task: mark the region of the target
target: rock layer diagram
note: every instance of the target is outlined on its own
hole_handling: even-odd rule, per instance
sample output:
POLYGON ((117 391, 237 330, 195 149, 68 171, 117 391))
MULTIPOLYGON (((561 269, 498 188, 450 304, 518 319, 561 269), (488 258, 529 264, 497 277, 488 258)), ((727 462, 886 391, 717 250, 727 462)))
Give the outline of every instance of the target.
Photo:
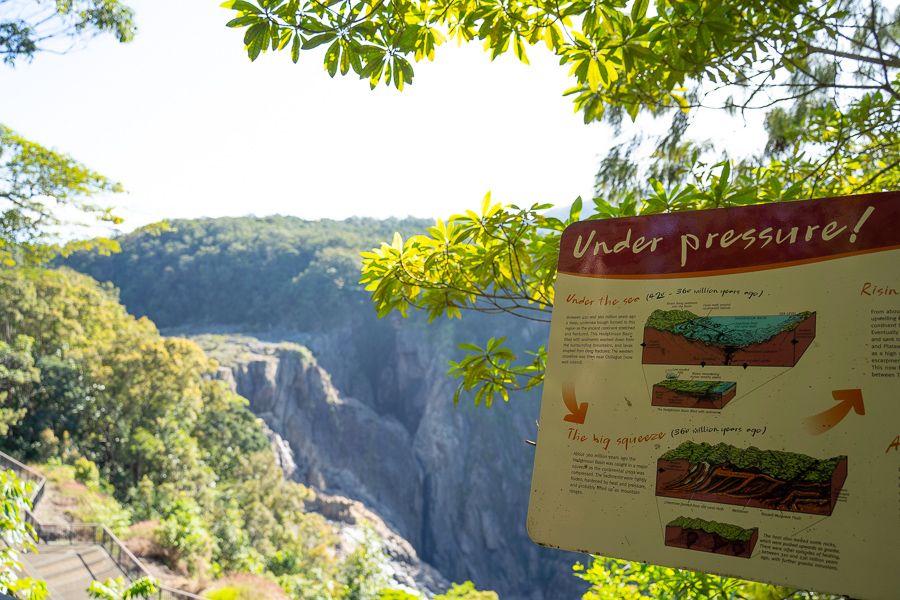
POLYGON ((721 409, 736 396, 736 382, 723 381, 689 380, 668 379, 653 385, 651 405, 661 407, 674 407, 704 409, 721 409))
POLYGON ((783 315, 729 316, 701 317, 687 310, 656 310, 649 317, 644 327, 642 364, 712 365, 791 367, 796 364, 816 337, 816 312, 805 312, 783 315))
POLYGON ((736 525, 681 516, 666 525, 665 532, 665 546, 713 553, 750 559, 758 539, 758 528, 746 529, 736 525))
POLYGON ((773 450, 762 450, 753 446, 742 449, 723 443, 713 445, 688 441, 661 456, 657 462, 656 495, 660 496, 775 510, 824 515, 831 515, 836 505, 839 493, 847 477, 847 456, 837 456, 821 460, 803 454, 773 450))

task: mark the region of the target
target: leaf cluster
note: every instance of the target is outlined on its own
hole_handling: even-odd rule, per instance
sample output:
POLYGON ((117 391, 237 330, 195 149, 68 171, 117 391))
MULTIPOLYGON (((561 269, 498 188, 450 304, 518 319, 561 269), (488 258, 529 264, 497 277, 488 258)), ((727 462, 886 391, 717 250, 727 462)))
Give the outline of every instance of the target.
MULTIPOLYGON (((538 323, 547 323, 553 300, 553 286, 561 232, 566 225, 579 219, 580 202, 576 202, 566 221, 544 214, 546 204, 522 208, 491 203, 489 194, 484 197, 481 214, 471 211, 450 217, 446 222, 440 220, 424 234, 405 239, 396 233, 392 243, 362 254, 363 260, 361 282, 369 293, 380 317, 395 311, 406 317, 410 307, 425 311, 430 321, 442 315, 459 318, 464 310, 493 314, 510 314, 538 323)), ((531 389, 542 381, 546 352, 542 346, 524 363, 517 363, 518 357, 502 338, 491 338, 483 347, 469 343, 459 346, 467 353, 461 361, 451 363, 451 375, 462 379, 453 396, 457 403, 461 393, 475 391, 475 404, 491 405, 497 396, 508 402, 510 391, 531 389)))
POLYGON ((134 581, 127 581, 122 576, 115 578, 108 578, 104 581, 92 581, 87 590, 88 597, 97 600, 134 600, 150 598, 159 591, 158 583, 154 579, 147 577, 141 577, 134 581))
MULTIPOLYGON (((879 6, 873 5, 868 28, 860 31, 861 4, 844 0, 797 0, 721 2, 624 0, 544 2, 533 0, 262 0, 255 2, 239 0, 222 4, 237 13, 227 26, 245 29, 244 44, 251 61, 265 51, 289 50, 295 63, 302 52, 325 44, 324 66, 331 76, 352 72, 375 87, 382 82, 400 89, 414 77, 411 62, 433 59, 436 48, 446 41, 481 41, 492 59, 511 50, 520 61, 528 63, 526 48, 541 43, 567 66, 576 84, 567 91, 586 122, 603 118, 607 109, 636 118, 639 112, 687 111, 702 104, 709 92, 731 87, 746 92, 721 104, 729 108, 751 108, 770 102, 807 96, 835 82, 821 79, 818 59, 849 59, 859 63, 859 76, 871 76, 874 69, 896 69, 900 64, 891 22, 879 6), (758 103, 761 88, 776 95, 758 103), (865 33, 872 29, 878 43, 865 33)), ((878 81, 865 89, 881 89, 896 94, 891 82, 878 81)))
POLYGON ((120 42, 130 42, 136 33, 133 10, 117 0, 59 0, 52 2, 37 0, 0 0, 0 60, 11 67, 19 60, 31 60, 36 53, 44 51, 66 52, 81 42, 101 34, 111 34, 120 42))
POLYGON ((698 572, 594 556, 588 565, 577 563, 573 566, 574 575, 588 583, 590 587, 583 597, 584 600, 641 600, 648 597, 661 600, 678 600, 684 598, 703 600, 837 600, 837 596, 793 589, 698 572))
POLYGON ((102 238, 65 244, 58 242, 54 235, 54 229, 63 224, 76 224, 59 216, 62 211, 71 210, 109 224, 119 224, 122 220, 109 209, 93 202, 93 197, 100 194, 123 192, 121 184, 110 180, 68 156, 29 140, 0 123, 0 265, 8 267, 18 264, 42 263, 59 254, 67 255, 76 250, 92 249, 107 254, 119 248, 113 240, 102 238))
POLYGON ((495 592, 479 590, 475 587, 474 583, 470 581, 466 581, 460 584, 454 582, 445 593, 435 596, 435 600, 498 600, 498 596, 495 592))
POLYGON ((569 220, 565 221, 543 214, 550 205, 534 205, 528 208, 491 203, 489 194, 483 199, 481 215, 471 211, 450 217, 446 222, 439 220, 423 234, 405 240, 396 232, 392 244, 383 243, 379 249, 362 253, 363 261, 361 282, 370 293, 379 315, 383 316, 394 310, 405 316, 410 307, 426 311, 430 321, 442 315, 459 319, 463 308, 488 313, 509 313, 540 322, 549 322, 548 308, 553 304, 553 265, 557 259, 559 238, 566 225, 575 219, 579 209, 573 209, 569 220))
POLYGON ((10 594, 29 600, 43 600, 48 597, 48 592, 45 584, 26 575, 19 559, 19 552, 34 551, 37 538, 33 528, 25 520, 25 512, 31 509, 31 484, 18 478, 12 470, 0 471, 0 536, 2 540, 0 547, 0 593, 10 594))

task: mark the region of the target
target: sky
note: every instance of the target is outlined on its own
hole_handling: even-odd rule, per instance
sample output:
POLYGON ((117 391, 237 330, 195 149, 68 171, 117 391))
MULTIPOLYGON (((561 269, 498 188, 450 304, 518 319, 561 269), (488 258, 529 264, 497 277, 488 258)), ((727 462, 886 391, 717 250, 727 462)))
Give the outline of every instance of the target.
MULTIPOLYGON (((303 53, 295 66, 286 52, 265 54, 252 64, 243 50, 242 31, 224 27, 231 14, 215 1, 131 0, 140 32, 133 43, 122 45, 107 37, 96 38, 81 49, 61 55, 43 53, 12 68, 0 65, 0 121, 28 138, 71 155, 92 168, 123 183, 128 193, 100 199, 126 218, 124 230, 166 218, 285 214, 311 219, 357 216, 442 217, 478 206, 488 190, 495 201, 522 205, 537 202, 569 204, 579 195, 590 199, 596 166, 613 141, 608 128, 600 124, 585 125, 562 92, 571 85, 566 68, 541 46, 530 49, 530 67, 507 55, 491 62, 478 43, 439 46, 435 61, 415 64, 416 80, 402 92, 382 87, 374 92, 356 76, 330 78, 321 65, 324 47, 303 53)), ((752 148, 763 142, 761 130, 709 116, 705 121, 708 133, 723 140, 745 139, 752 148)))

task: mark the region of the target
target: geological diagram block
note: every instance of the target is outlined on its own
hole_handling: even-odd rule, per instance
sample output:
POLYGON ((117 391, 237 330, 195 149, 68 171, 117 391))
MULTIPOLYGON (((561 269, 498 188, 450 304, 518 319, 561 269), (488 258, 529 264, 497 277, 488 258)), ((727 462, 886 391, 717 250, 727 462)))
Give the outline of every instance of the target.
POLYGON ((791 367, 797 363, 816 336, 816 312, 807 312, 785 315, 733 316, 701 317, 686 310, 655 310, 648 319, 644 328, 642 364, 712 365, 791 367))
POLYGON ((652 391, 652 405, 660 407, 674 407, 704 409, 721 409, 736 396, 736 382, 667 379, 654 385, 652 391))
POLYGON ((750 558, 752 554, 758 539, 758 528, 747 529, 731 524, 681 516, 666 525, 665 532, 665 545, 667 546, 744 558, 750 558))
POLYGON ((821 460, 802 454, 773 450, 761 450, 753 446, 743 449, 723 443, 713 445, 688 441, 661 456, 657 462, 656 495, 660 496, 759 508, 830 516, 835 508, 839 493, 847 477, 847 456, 838 456, 821 460))

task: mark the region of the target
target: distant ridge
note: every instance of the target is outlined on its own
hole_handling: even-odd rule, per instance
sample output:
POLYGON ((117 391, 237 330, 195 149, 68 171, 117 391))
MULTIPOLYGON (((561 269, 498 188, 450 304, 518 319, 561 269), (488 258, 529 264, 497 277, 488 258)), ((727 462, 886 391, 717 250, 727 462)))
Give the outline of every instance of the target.
POLYGON ((150 317, 161 329, 196 325, 237 325, 241 328, 325 329, 334 324, 334 304, 373 312, 359 283, 360 253, 392 239, 395 231, 406 237, 423 231, 434 222, 427 219, 378 219, 355 217, 344 220, 307 220, 292 216, 230 217, 170 221, 171 230, 156 234, 140 229, 118 238, 123 251, 108 257, 92 253, 77 253, 61 263, 118 287, 121 300, 132 314, 150 317))

